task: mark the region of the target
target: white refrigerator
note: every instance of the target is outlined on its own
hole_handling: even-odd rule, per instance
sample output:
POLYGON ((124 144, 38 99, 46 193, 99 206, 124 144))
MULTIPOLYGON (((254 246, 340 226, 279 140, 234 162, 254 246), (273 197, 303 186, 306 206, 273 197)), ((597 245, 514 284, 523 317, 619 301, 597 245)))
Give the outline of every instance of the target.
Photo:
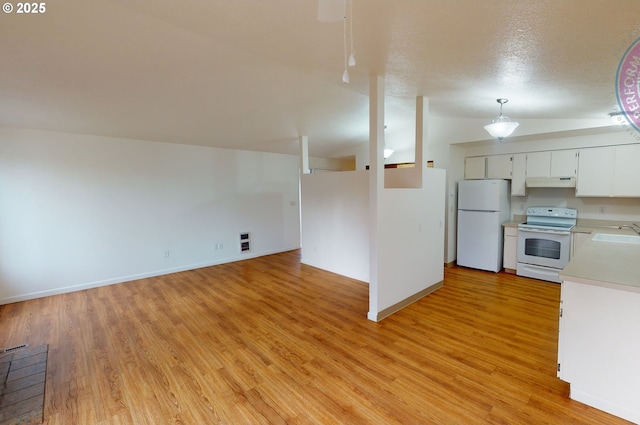
POLYGON ((478 269, 496 272, 502 270, 503 252, 503 224, 510 220, 510 193, 508 180, 468 180, 460 181, 458 185, 457 249, 457 265, 478 269))

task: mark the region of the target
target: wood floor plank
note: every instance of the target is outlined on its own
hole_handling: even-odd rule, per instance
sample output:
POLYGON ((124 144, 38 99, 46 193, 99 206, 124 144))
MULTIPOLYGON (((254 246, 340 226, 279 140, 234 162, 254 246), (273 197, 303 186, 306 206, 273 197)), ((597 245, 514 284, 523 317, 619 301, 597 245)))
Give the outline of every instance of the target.
POLYGON ((367 320, 368 292, 367 284, 300 264, 299 250, 286 253, 13 304, 0 306, 0 346, 50 344, 44 408, 45 425, 252 424, 559 424, 624 424, 628 422, 568 399, 568 385, 556 378, 559 285, 503 273, 492 273, 454 267, 446 269, 444 287, 377 324, 367 320))

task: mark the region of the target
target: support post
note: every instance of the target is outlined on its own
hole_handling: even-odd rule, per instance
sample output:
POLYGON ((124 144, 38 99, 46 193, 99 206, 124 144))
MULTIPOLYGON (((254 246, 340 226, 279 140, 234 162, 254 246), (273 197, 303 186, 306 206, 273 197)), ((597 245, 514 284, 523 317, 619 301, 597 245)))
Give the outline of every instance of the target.
POLYGON ((370 266, 369 293, 369 306, 368 319, 374 321, 378 321, 379 306, 378 299, 378 270, 379 260, 378 237, 380 233, 379 214, 384 188, 384 160, 383 156, 384 146, 384 79, 379 76, 370 76, 369 97, 370 107, 369 118, 370 122, 369 135, 369 225, 370 266))
POLYGON ((301 174, 309 174, 310 172, 309 166, 308 145, 308 136, 299 136, 299 158, 300 160, 299 165, 301 174))

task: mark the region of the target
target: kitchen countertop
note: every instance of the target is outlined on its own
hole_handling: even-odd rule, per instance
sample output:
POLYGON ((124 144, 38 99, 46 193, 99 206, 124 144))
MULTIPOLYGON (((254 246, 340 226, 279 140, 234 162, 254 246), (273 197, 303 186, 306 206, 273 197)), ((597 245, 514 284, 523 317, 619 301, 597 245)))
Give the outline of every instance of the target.
POLYGON ((578 218, 576 226, 572 227, 572 232, 577 233, 593 233, 591 232, 600 233, 614 233, 621 231, 617 228, 621 225, 632 225, 632 222, 620 221, 605 220, 587 219, 582 219, 578 218))
POLYGON ((521 221, 510 221, 503 223, 504 228, 505 227, 516 227, 523 222, 521 221))
MULTIPOLYGON (((634 292, 640 292, 640 244, 620 243, 588 240, 583 243, 577 253, 560 273, 561 280, 569 280, 574 282, 594 285, 634 292)), ((583 233, 599 233, 637 235, 634 231, 627 229, 617 229, 608 227, 592 226, 584 226, 583 233)), ((580 226, 575 226, 574 231, 581 232, 580 226)))

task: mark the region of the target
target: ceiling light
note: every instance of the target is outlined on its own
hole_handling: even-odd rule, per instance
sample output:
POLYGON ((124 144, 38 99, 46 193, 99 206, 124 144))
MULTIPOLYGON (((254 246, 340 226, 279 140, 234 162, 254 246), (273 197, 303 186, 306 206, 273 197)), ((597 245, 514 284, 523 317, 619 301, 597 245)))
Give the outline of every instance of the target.
POLYGON ((348 0, 344 0, 344 7, 343 30, 344 59, 344 71, 342 77, 343 83, 348 84, 349 82, 349 76, 348 72, 347 67, 354 67, 356 64, 354 51, 353 46, 353 37, 352 20, 353 22, 352 0, 348 0), (347 55, 347 1, 349 2, 349 37, 351 45, 351 51, 348 57, 347 55))
POLYGON ((353 0, 318 0, 318 20, 321 22, 335 22, 342 19, 343 25, 344 70, 342 76, 343 83, 348 84, 350 81, 348 67, 356 67, 356 62, 353 38, 353 0), (350 52, 348 52, 348 40, 350 43, 350 52))
POLYGON ((627 124, 627 121, 624 112, 614 112, 607 114, 610 116, 611 120, 614 125, 623 125, 627 124))
POLYGON ((500 98, 495 100, 500 104, 500 113, 498 117, 489 124, 483 127, 492 137, 497 138, 501 143, 504 138, 509 136, 519 126, 519 122, 512 122, 507 116, 503 115, 502 108, 503 110, 503 104, 507 103, 508 99, 500 98))

